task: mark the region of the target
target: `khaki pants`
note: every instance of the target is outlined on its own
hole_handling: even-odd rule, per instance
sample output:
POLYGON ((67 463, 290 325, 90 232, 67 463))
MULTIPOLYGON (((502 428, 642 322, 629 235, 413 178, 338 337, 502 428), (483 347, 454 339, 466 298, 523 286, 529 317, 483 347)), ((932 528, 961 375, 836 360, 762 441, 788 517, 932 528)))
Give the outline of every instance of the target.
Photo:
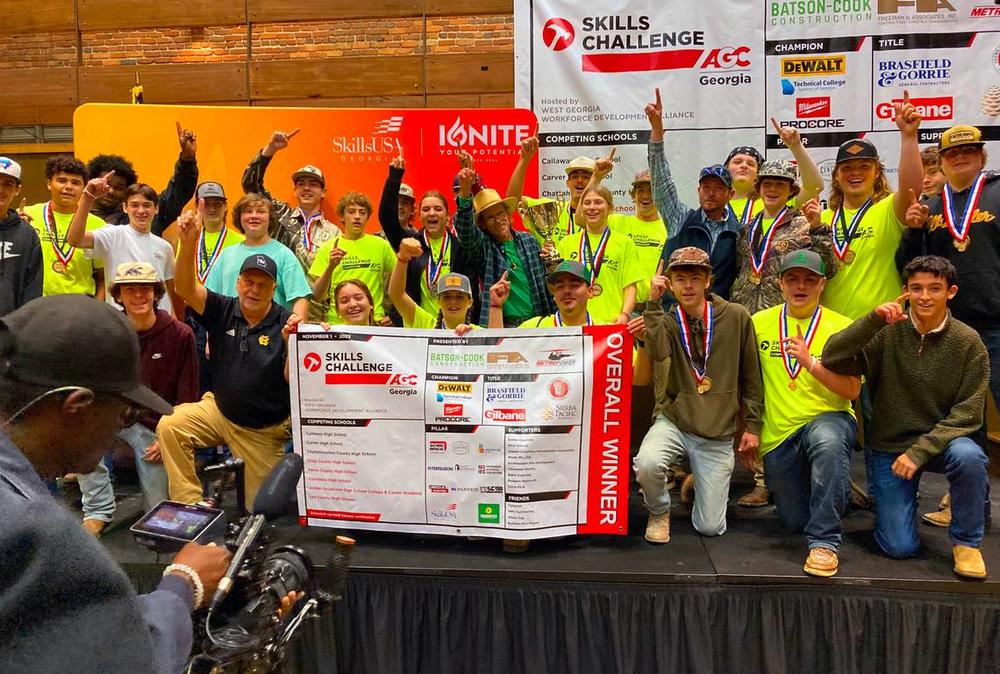
POLYGON ((200 447, 212 447, 222 444, 228 445, 233 455, 245 461, 246 505, 250 507, 264 479, 283 456, 285 443, 289 436, 289 424, 287 420, 273 426, 257 429, 237 425, 226 419, 217 406, 212 392, 207 392, 199 402, 176 406, 173 414, 161 418, 156 430, 164 465, 168 475, 170 500, 194 504, 202 498, 201 484, 195 470, 194 449, 200 447))

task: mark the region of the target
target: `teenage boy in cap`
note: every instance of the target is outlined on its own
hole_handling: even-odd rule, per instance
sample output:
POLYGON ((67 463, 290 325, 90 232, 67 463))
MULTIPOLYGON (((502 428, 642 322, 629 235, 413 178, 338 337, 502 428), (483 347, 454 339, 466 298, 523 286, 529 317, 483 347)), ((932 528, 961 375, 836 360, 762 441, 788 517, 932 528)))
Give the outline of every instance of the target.
MULTIPOLYGON (((117 267, 109 293, 124 309, 125 316, 138 335, 140 350, 140 363, 143 383, 172 405, 193 402, 199 399, 198 362, 195 353, 195 339, 192 329, 155 305, 166 292, 166 287, 153 265, 142 262, 124 262, 117 267)), ((154 431, 161 414, 147 413, 131 425, 119 431, 118 436, 132 448, 146 511, 168 498, 168 482, 154 431)), ((102 460, 92 473, 78 475, 82 494, 83 526, 92 534, 99 535, 114 515, 115 499, 107 465, 102 460)))
POLYGON ((868 438, 869 484, 875 503, 875 540, 886 555, 900 559, 914 555, 920 546, 917 531, 917 496, 920 477, 925 470, 945 473, 948 479, 953 511, 948 534, 953 544, 954 571, 962 577, 984 579, 987 571, 980 551, 984 528, 988 483, 986 454, 975 438, 981 435, 987 391, 989 359, 986 347, 974 330, 951 315, 947 304, 958 292, 955 267, 946 258, 931 255, 915 258, 903 268, 904 293, 894 301, 885 302, 828 340, 823 352, 824 368, 845 374, 866 376, 872 393, 874 423, 868 438), (909 299, 909 313, 901 306, 909 299))
MULTIPOLYGON (((104 272, 99 261, 89 259, 67 242, 67 234, 82 195, 88 176, 86 168, 79 160, 69 156, 58 155, 49 158, 46 162, 45 172, 50 198, 48 202, 35 204, 24 209, 23 214, 39 236, 42 250, 43 274, 43 295, 68 294, 86 294, 105 299, 104 272)), ((104 220, 91 214, 86 218, 85 227, 86 231, 93 231, 105 226, 104 220)))
POLYGON ((943 187, 947 183, 947 179, 941 169, 940 162, 939 151, 937 146, 930 146, 921 151, 921 159, 923 167, 923 178, 920 199, 921 202, 927 202, 932 198, 939 195, 943 187))
MULTIPOLYGON (((121 263, 138 261, 151 264, 166 284, 168 292, 159 299, 159 307, 169 312, 173 311, 170 295, 173 291, 174 259, 172 246, 163 239, 151 233, 151 226, 158 212, 158 194, 149 186, 140 182, 127 187, 123 208, 128 216, 128 227, 110 226, 87 232, 86 223, 95 200, 107 194, 111 190, 107 175, 89 181, 79 202, 76 213, 67 232, 66 243, 85 250, 85 256, 101 261, 109 273, 106 277, 106 287, 109 291, 112 280, 110 275, 121 263)), ((118 307, 109 292, 105 300, 118 307)))
POLYGON ((177 554, 154 592, 137 596, 125 573, 49 492, 43 481, 70 472, 85 473, 93 469, 120 430, 148 411, 170 415, 171 407, 141 383, 138 339, 127 319, 107 304, 82 296, 65 295, 38 299, 4 317, 0 329, 0 417, 3 421, 0 437, 0 559, 6 581, 0 587, 0 622, 7 637, 0 639, 0 661, 9 672, 60 672, 69 666, 81 672, 180 672, 190 657, 193 635, 190 613, 212 595, 231 557, 224 546, 187 544, 177 554), (113 647, 102 647, 113 634, 113 647))
MULTIPOLYGON (((242 177, 242 187, 245 194, 254 193, 262 195, 272 202, 274 211, 269 235, 293 251, 304 272, 308 272, 316 259, 320 248, 324 243, 341 235, 341 229, 334 223, 326 219, 321 209, 322 200, 326 193, 325 177, 322 171, 314 165, 303 166, 292 174, 295 202, 295 206, 273 197, 264 186, 265 173, 274 155, 287 147, 292 138, 300 132, 299 128, 290 132, 274 131, 267 145, 251 160, 242 177)), ((317 321, 326 315, 327 305, 323 295, 315 295, 309 307, 309 318, 317 321)))
POLYGON ((0 246, 0 316, 7 314, 33 299, 42 296, 43 268, 41 247, 38 235, 28 222, 23 220, 20 213, 12 208, 14 198, 19 194, 21 186, 21 166, 10 158, 0 156, 0 246))
MULTIPOLYGON (((985 172, 986 154, 980 130, 974 126, 958 125, 947 130, 940 136, 938 155, 943 176, 946 181, 939 194, 920 204, 913 197, 907 213, 908 231, 904 234, 899 253, 900 266, 921 255, 936 255, 946 258, 953 264, 962 283, 961 290, 949 304, 954 317, 977 331, 990 356, 990 388, 994 401, 1000 404, 1000 253, 1000 231, 996 225, 1000 212, 1000 176, 985 172)), ((924 521, 939 526, 950 524, 950 511, 945 500, 941 512, 925 514, 924 521)))
MULTIPOLYGON (((751 146, 738 146, 731 150, 725 163, 732 175, 735 194, 729 205, 743 226, 749 227, 753 219, 764 207, 756 186, 759 172, 764 163, 764 158, 757 149, 751 146)), ((819 195, 823 187, 823 180, 818 168, 802 142, 800 134, 796 128, 781 126, 773 116, 771 121, 781 142, 792 154, 801 173, 802 181, 802 189, 788 205, 802 208, 808 200, 819 195)))
MULTIPOLYGON (((592 318, 588 309, 588 302, 593 297, 590 270, 580 262, 573 260, 562 260, 546 277, 547 288, 554 299, 557 309, 552 315, 527 318, 516 327, 527 328, 566 327, 600 324, 592 318)), ((505 271, 500 278, 490 289, 490 307, 488 328, 505 328, 503 308, 511 293, 511 284, 505 271)))
POLYGON ((659 389, 653 422, 633 463, 649 514, 645 537, 651 543, 667 543, 670 537, 670 497, 666 487, 670 466, 686 454, 690 461, 695 483, 695 502, 691 522, 701 535, 720 536, 726 531, 726 506, 734 460, 734 438, 745 416, 745 427, 736 449, 744 465, 751 465, 759 444, 763 396, 754 332, 750 316, 743 307, 724 300, 710 292, 712 268, 708 253, 696 247, 683 247, 671 253, 665 275, 656 274, 651 281, 650 299, 645 310, 645 353, 652 362, 665 370, 665 386, 659 389), (668 289, 677 300, 666 314, 661 301, 668 289))
POLYGON ((330 296, 341 281, 356 279, 362 281, 371 292, 375 310, 374 318, 376 322, 385 320, 385 287, 396 263, 396 254, 386 239, 365 233, 365 227, 372 213, 371 200, 363 193, 351 191, 344 194, 338 202, 337 212, 342 221, 344 230, 342 235, 326 242, 319 250, 308 273, 312 281, 312 289, 314 298, 329 298, 329 310, 324 320, 332 324, 343 323, 336 309, 336 302, 330 296))
MULTIPOLYGON (((174 222, 194 193, 198 178, 198 168, 196 159, 197 141, 194 131, 184 129, 178 121, 176 127, 181 152, 174 167, 174 173, 167 185, 159 194, 159 209, 151 224, 150 231, 158 237, 174 222)), ((93 203, 91 212, 110 225, 128 225, 129 218, 123 207, 126 202, 126 189, 139 181, 131 162, 119 155, 102 154, 91 159, 87 166, 89 176, 93 178, 107 178, 110 189, 93 203)))
POLYGON ((169 478, 171 500, 194 504, 202 497, 202 487, 195 472, 194 455, 195 448, 228 445, 233 455, 246 461, 246 504, 252 503, 261 483, 282 456, 289 433, 288 421, 290 412, 287 360, 287 336, 302 319, 273 301, 279 271, 274 260, 262 253, 251 254, 242 262, 236 284, 237 298, 220 295, 196 283, 195 261, 198 226, 194 219, 182 217, 179 223, 179 253, 177 263, 177 292, 188 304, 208 331, 212 365, 212 389, 197 402, 178 406, 173 415, 161 419, 156 431, 161 453, 169 478))
MULTIPOLYGON (((309 299, 312 292, 300 263, 290 249, 272 238, 269 233, 275 214, 273 202, 260 194, 245 194, 234 206, 232 217, 233 224, 244 236, 244 240, 223 250, 204 282, 206 288, 216 293, 232 297, 236 293, 238 276, 245 260, 254 255, 264 255, 275 261, 278 270, 275 300, 280 305, 305 319, 310 309, 309 299)), ((189 218, 195 220, 195 214, 189 211, 182 215, 182 219, 189 218)))
POLYGON ((917 140, 921 116, 910 103, 908 93, 904 92, 903 102, 895 104, 895 122, 900 131, 901 143, 897 192, 892 193, 876 149, 870 141, 860 138, 845 141, 838 149, 829 199, 829 208, 822 213, 822 222, 831 227, 835 254, 841 265, 824 290, 823 305, 852 319, 866 315, 870 308, 895 298, 900 286, 899 274, 895 264, 895 254, 905 228, 906 211, 911 202, 911 192, 919 193, 923 173, 917 140))
POLYGON ((841 540, 841 518, 846 507, 850 454, 855 443, 857 427, 851 401, 860 394, 861 377, 832 373, 817 358, 832 335, 850 325, 851 320, 819 305, 827 274, 826 262, 813 250, 797 250, 781 257, 779 284, 785 302, 752 315, 760 352, 766 406, 760 447, 767 487, 773 496, 781 523, 793 532, 806 532, 810 552, 803 568, 810 575, 828 577, 836 574, 839 562, 837 554, 841 540))
POLYGON ((663 250, 663 258, 668 259, 673 252, 684 247, 697 247, 708 253, 712 266, 712 293, 723 299, 728 299, 738 266, 736 246, 741 225, 727 204, 735 193, 732 188, 732 174, 722 165, 707 166, 700 171, 698 185, 699 209, 690 208, 680 201, 664 153, 664 135, 660 94, 656 89, 656 102, 647 104, 644 110, 651 127, 648 149, 648 159, 652 180, 652 193, 657 210, 667 225, 669 236, 663 250))

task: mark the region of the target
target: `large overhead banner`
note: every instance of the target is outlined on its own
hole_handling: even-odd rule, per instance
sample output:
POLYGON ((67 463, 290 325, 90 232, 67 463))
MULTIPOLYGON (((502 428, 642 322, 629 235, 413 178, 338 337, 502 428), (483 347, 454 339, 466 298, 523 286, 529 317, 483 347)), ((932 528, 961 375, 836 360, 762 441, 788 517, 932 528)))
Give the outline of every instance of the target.
POLYGON ((992 147, 1000 137, 1000 6, 981 0, 714 0, 710 2, 611 0, 596 5, 565 0, 515 0, 516 103, 533 110, 539 118, 542 142, 540 188, 542 195, 555 197, 564 191, 564 165, 576 155, 605 155, 611 146, 618 147, 615 170, 610 179, 618 207, 628 206, 627 189, 635 172, 645 167, 649 125, 642 110, 657 87, 661 90, 666 131, 665 150, 683 199, 696 204, 694 189, 698 168, 724 161, 732 146, 753 144, 770 158, 791 158, 770 125, 769 117, 798 128, 825 176, 830 175, 837 145, 851 137, 866 136, 875 142, 891 175, 897 170, 899 145, 891 110, 906 89, 923 116, 920 145, 934 144, 942 131, 956 122, 980 125, 992 147))
POLYGON ((462 338, 446 331, 337 327, 328 333, 306 325, 290 342, 293 441, 306 466, 299 487, 299 511, 304 524, 421 533, 530 539, 576 534, 627 534, 629 436, 632 340, 621 326, 498 331, 474 330, 462 338))

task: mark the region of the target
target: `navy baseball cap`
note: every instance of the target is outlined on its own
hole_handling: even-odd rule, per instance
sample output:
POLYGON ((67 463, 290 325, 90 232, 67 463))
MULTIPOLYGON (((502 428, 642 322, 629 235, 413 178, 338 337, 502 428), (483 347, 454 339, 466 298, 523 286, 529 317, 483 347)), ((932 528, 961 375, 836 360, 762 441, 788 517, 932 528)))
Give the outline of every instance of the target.
POLYGON ((249 270, 254 270, 262 272, 268 275, 273 279, 277 280, 277 266, 274 260, 269 256, 262 254, 250 254, 244 261, 239 271, 240 275, 249 270))
POLYGON ((720 180, 725 184, 727 188, 732 188, 732 177, 730 172, 725 166, 716 164, 701 169, 698 182, 700 183, 707 178, 714 178, 720 180))

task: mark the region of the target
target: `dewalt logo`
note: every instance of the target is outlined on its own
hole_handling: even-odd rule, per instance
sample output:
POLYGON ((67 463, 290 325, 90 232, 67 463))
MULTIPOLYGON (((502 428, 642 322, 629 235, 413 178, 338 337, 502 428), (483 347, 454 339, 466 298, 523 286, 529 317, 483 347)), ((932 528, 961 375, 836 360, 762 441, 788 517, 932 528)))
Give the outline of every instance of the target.
POLYGON ((846 59, 844 55, 831 55, 822 57, 798 57, 781 59, 781 71, 783 77, 811 77, 835 75, 844 75, 846 71, 846 59))

